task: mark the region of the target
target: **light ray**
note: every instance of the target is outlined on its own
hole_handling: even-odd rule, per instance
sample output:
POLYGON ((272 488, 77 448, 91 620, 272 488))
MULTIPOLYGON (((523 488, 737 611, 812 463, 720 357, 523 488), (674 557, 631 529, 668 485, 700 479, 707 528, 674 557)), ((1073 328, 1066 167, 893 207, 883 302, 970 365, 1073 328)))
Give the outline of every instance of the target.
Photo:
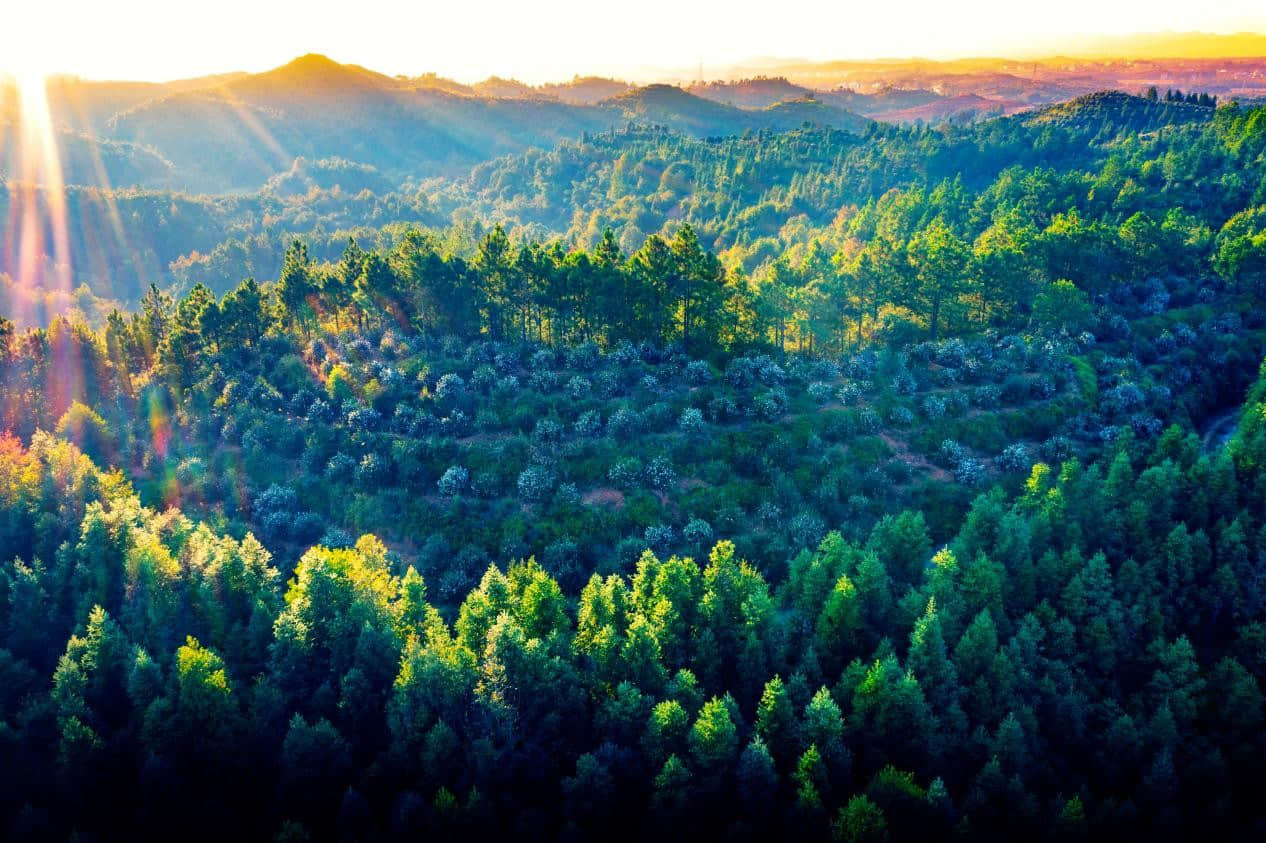
MULTIPOLYGON (((34 300, 36 291, 48 291, 62 297, 70 294, 72 273, 67 208, 60 156, 47 100, 44 77, 39 71, 25 70, 15 77, 18 105, 11 160, 15 161, 14 179, 10 184, 10 218, 6 240, 12 265, 16 267, 16 284, 34 300)), ((36 314, 17 314, 29 318, 36 314)))

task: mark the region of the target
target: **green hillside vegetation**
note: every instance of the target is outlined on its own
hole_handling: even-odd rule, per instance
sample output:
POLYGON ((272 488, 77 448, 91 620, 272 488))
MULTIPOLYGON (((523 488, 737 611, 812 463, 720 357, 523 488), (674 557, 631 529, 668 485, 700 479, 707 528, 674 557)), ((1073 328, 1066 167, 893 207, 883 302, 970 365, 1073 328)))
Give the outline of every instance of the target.
POLYGON ((832 96, 756 102, 792 83, 768 79, 705 91, 584 79, 535 94, 493 78, 479 91, 439 77, 387 77, 311 55, 278 70, 161 88, 105 86, 119 149, 197 189, 67 187, 64 197, 18 182, 0 194, 0 216, 29 225, 65 200, 70 280, 49 256, 3 251, 0 316, 0 836, 11 840, 260 839, 699 839, 913 840, 1259 839, 1266 801, 1266 110, 1188 93, 1101 93, 1009 116, 936 126, 864 123, 832 96))
POLYGON ((373 537, 305 552, 287 581, 259 541, 224 538, 175 511, 144 508, 119 473, 105 474, 77 450, 46 435, 0 441, 0 548, 23 551, 4 568, 1 733, 9 759, 2 799, 14 836, 64 835, 72 829, 133 836, 173 822, 197 822, 200 831, 408 836, 425 829, 501 830, 536 836, 635 836, 687 826, 702 835, 792 833, 846 840, 877 831, 900 840, 967 832, 975 837, 1056 837, 1147 832, 1158 837, 1241 836, 1260 806, 1262 600, 1256 589, 1262 537, 1263 390, 1256 386, 1230 447, 1209 456, 1175 427, 1148 446, 1123 440, 1093 465, 1037 463, 1017 492, 984 492, 946 545, 934 545, 917 513, 884 518, 859 542, 831 532, 772 580, 742 562, 731 543, 708 541, 695 558, 644 552, 632 567, 592 576, 574 600, 533 560, 490 566, 454 611, 435 608, 435 585, 373 537))

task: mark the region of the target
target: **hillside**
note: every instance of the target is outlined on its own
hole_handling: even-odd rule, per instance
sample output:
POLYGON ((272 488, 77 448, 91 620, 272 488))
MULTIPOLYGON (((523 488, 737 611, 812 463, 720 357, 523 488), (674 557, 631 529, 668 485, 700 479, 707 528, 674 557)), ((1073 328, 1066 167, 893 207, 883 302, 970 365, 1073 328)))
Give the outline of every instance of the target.
POLYGON ((958 94, 907 107, 886 110, 876 118, 890 123, 907 124, 921 123, 931 125, 945 122, 964 123, 1025 110, 1029 108, 1022 103, 1006 100, 990 99, 973 94, 958 94))
POLYGON ((477 95, 486 97, 504 99, 532 99, 550 96, 537 89, 516 80, 493 76, 471 86, 471 90, 477 95))
POLYGON ((400 80, 315 57, 306 57, 276 70, 237 79, 221 86, 163 97, 117 115, 110 121, 110 135, 155 148, 174 161, 191 189, 214 191, 256 187, 301 156, 313 159, 339 157, 376 167, 398 181, 457 171, 482 159, 604 128, 611 120, 597 110, 557 103, 496 100, 474 96, 423 80, 400 80))
MULTIPOLYGON (((53 127, 8 100, 0 111, 0 774, 0 841, 133 841, 803 841, 807 843, 1035 843, 1259 841, 1266 820, 1266 110, 1229 93, 1254 86, 1252 62, 1003 61, 816 63, 814 78, 764 71, 693 88, 582 77, 556 87, 379 73, 312 54, 265 72, 152 84, 55 82, 53 127)), ((526 34, 528 20, 551 25, 569 47, 609 52, 637 14, 663 38, 699 38, 685 9, 577 8, 617 24, 590 41, 524 5, 519 18, 473 6, 477 27, 398 27, 407 49, 429 54, 424 35, 561 54, 526 34)), ((385 59, 390 18, 363 7, 334 20, 342 30, 364 25, 385 59)), ((228 24, 277 45, 295 33, 261 29, 253 19, 228 24)), ((478 52, 437 66, 484 67, 478 52)), ((441 23, 448 9, 424 8, 414 20, 441 23)), ((799 31, 820 19, 782 14, 799 31)))
POLYGON ((84 125, 98 126, 104 143, 121 142, 139 147, 172 164, 172 168, 130 168, 106 155, 105 175, 111 185, 132 185, 215 193, 256 188, 277 173, 286 171, 295 158, 343 158, 376 168, 398 183, 439 175, 454 176, 483 160, 634 122, 652 122, 698 136, 724 136, 759 128, 786 129, 808 120, 859 130, 866 122, 840 109, 801 106, 756 112, 720 105, 665 85, 627 91, 618 83, 582 79, 572 83, 573 94, 533 89, 503 81, 478 89, 435 77, 395 78, 311 54, 265 73, 234 76, 205 87, 76 88, 76 97, 100 96, 86 113, 84 125), (580 103, 614 91, 622 92, 593 106, 580 103))
POLYGON ((1047 124, 1076 126, 1088 131, 1101 126, 1115 132, 1137 133, 1153 131, 1164 126, 1206 122, 1213 118, 1214 108, 1179 102, 1154 101, 1116 91, 1110 91, 1083 96, 1064 103, 1047 106, 1017 117, 1028 125, 1037 126, 1047 124))
POLYGON ((706 83, 695 83, 687 88, 688 92, 694 95, 715 101, 745 108, 763 108, 782 102, 813 96, 814 92, 807 88, 793 84, 783 77, 755 77, 755 78, 733 81, 714 81, 706 83))
POLYGON ((562 101, 578 105, 594 105, 626 92, 634 86, 625 82, 599 77, 577 77, 570 81, 563 83, 551 83, 540 86, 539 90, 548 96, 552 96, 562 101))
POLYGON ((652 85, 632 90, 602 103, 604 107, 618 111, 626 120, 635 123, 662 125, 674 130, 699 137, 736 135, 748 130, 765 128, 780 131, 798 127, 806 122, 823 127, 860 131, 869 123, 865 118, 807 97, 758 109, 741 108, 698 96, 684 89, 667 85, 652 85))

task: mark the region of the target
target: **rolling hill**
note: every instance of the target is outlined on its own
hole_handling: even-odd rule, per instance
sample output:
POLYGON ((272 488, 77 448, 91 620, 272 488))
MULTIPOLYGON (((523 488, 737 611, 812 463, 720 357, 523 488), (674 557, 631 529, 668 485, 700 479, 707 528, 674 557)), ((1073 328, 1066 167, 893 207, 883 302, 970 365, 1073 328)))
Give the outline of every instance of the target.
POLYGON ((1045 123, 1085 127, 1103 127, 1115 133, 1126 132, 1149 132, 1168 125, 1205 122, 1213 118, 1214 109, 1183 102, 1155 101, 1117 91, 1109 91, 1082 96, 1067 102, 1048 106, 1016 116, 1027 125, 1039 125, 1045 123))
POLYGON ((669 85, 655 84, 632 90, 602 103, 603 107, 615 110, 629 122, 663 125, 675 130, 697 136, 719 136, 739 134, 746 130, 768 129, 783 130, 797 127, 806 122, 825 127, 861 131, 869 121, 859 115, 826 104, 807 96, 757 109, 741 108, 698 96, 684 89, 669 85))
POLYGON ((69 182, 215 193, 255 190, 277 174, 289 171, 295 159, 341 159, 372 167, 397 186, 433 176, 459 176, 478 162, 633 122, 657 124, 700 137, 730 135, 763 128, 786 129, 808 122, 858 131, 866 126, 864 118, 831 104, 804 99, 774 108, 744 109, 714 102, 664 84, 623 91, 622 83, 578 79, 569 86, 534 89, 509 80, 491 79, 472 88, 436 76, 394 77, 309 54, 268 72, 215 78, 204 86, 65 82, 55 92, 57 115, 80 135, 67 139, 67 146, 90 158, 94 144, 102 163, 98 168, 69 167, 69 182), (577 101, 616 91, 593 105, 577 101))

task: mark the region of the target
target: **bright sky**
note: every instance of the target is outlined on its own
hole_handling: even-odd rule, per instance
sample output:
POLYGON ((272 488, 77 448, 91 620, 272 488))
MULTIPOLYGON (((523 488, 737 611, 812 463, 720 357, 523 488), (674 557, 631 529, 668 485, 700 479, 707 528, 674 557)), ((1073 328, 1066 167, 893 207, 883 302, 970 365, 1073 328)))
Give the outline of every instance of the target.
POLYGON ((92 78, 164 80, 232 70, 261 71, 311 51, 387 73, 415 75, 430 71, 470 82, 495 74, 535 82, 570 78, 579 72, 643 77, 648 69, 718 67, 754 57, 823 59, 1024 54, 1082 33, 1121 34, 1167 30, 1213 32, 1266 31, 1266 4, 1259 0, 1067 0, 1029 4, 1020 0, 630 0, 458 0, 442 3, 424 0, 6 0, 0 7, 0 71, 73 73, 92 78))

